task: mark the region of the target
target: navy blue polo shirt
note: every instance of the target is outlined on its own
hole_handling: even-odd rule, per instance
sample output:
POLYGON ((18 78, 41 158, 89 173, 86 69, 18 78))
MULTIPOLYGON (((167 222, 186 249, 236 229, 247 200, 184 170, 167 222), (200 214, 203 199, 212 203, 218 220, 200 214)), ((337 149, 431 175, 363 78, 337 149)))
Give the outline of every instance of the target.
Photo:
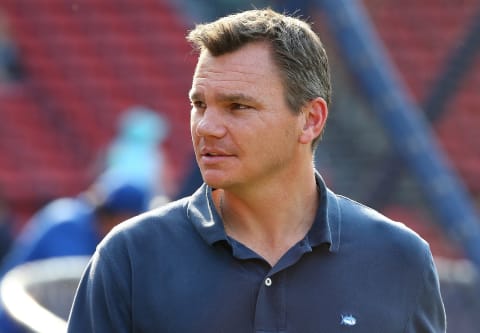
POLYGON ((212 189, 204 185, 190 197, 177 201, 128 221, 115 228, 98 247, 80 283, 69 322, 68 333, 107 332, 149 332, 270 333, 277 332, 304 333, 364 332, 368 333, 445 332, 445 316, 436 272, 428 245, 414 232, 367 207, 330 192, 317 173, 317 182, 321 200, 313 226, 302 240, 295 245, 272 267, 260 256, 242 244, 227 236, 220 217, 213 204, 212 189))

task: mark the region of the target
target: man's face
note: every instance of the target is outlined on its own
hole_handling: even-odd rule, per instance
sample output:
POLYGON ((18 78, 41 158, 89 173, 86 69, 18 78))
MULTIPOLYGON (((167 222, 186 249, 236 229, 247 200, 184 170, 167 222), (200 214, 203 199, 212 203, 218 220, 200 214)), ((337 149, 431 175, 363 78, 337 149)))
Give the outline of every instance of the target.
POLYGON ((200 55, 194 76, 190 96, 192 104, 191 117, 191 132, 196 158, 205 182, 215 188, 231 189, 266 184, 270 181, 293 175, 299 145, 298 138, 301 131, 302 123, 300 115, 294 115, 285 102, 284 90, 278 70, 274 64, 267 44, 261 42, 248 44, 237 51, 216 57, 205 51, 200 55))

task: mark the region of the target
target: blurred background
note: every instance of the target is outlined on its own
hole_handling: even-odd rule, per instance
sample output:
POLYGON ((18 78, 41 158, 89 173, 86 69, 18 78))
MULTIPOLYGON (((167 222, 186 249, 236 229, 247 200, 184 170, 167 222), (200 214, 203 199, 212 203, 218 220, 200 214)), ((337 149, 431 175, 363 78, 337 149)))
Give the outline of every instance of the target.
POLYGON ((88 188, 111 163, 124 166, 129 162, 134 173, 144 155, 135 153, 130 160, 117 161, 111 149, 117 149, 126 125, 134 123, 131 111, 147 110, 159 116, 155 127, 139 131, 159 134, 153 140, 159 144, 161 173, 155 193, 169 199, 192 192, 199 184, 194 165, 189 130, 189 102, 187 96, 196 59, 185 40, 186 31, 194 25, 242 9, 269 7, 299 15, 311 22, 326 46, 332 68, 333 102, 324 138, 318 149, 315 163, 330 187, 337 192, 369 205, 414 229, 430 243, 439 271, 450 333, 478 332, 476 317, 480 314, 480 292, 478 281, 480 262, 480 238, 478 214, 480 203, 480 10, 479 0, 382 0, 252 1, 230 0, 1 0, 0 5, 0 209, 2 236, 0 247, 4 253, 34 213, 56 198, 74 196, 88 188))

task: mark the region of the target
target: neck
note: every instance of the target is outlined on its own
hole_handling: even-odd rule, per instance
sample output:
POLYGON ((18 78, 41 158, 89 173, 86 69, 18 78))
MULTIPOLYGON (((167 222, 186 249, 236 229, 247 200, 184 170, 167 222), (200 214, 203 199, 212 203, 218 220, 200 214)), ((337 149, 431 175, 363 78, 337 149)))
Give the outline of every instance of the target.
POLYGON ((249 247, 263 257, 272 265, 277 262, 286 251, 304 237, 313 223, 318 205, 318 196, 313 169, 310 168, 310 172, 304 173, 299 172, 300 176, 291 179, 295 181, 285 181, 274 186, 270 185, 265 188, 256 188, 246 193, 242 193, 221 189, 214 192, 214 199, 224 223, 225 229, 229 236, 249 247))

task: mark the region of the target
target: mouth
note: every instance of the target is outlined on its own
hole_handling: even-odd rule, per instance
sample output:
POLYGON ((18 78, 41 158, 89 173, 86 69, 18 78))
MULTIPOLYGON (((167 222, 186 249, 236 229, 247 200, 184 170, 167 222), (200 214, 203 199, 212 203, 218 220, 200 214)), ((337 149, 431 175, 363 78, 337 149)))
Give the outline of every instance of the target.
POLYGON ((219 163, 224 161, 228 158, 233 156, 229 154, 224 151, 211 149, 202 149, 200 152, 199 157, 200 155, 200 160, 205 164, 210 164, 219 163))
POLYGON ((219 153, 211 152, 207 152, 209 153, 202 154, 202 156, 210 157, 225 156, 227 155, 219 153))
POLYGON ((217 157, 228 156, 229 154, 222 150, 217 148, 209 148, 205 147, 201 149, 200 148, 199 154, 200 152, 200 156, 205 157, 217 157))
POLYGON ((225 158, 229 157, 229 155, 217 153, 204 153, 206 154, 202 154, 201 157, 204 160, 209 160, 216 161, 225 158))

